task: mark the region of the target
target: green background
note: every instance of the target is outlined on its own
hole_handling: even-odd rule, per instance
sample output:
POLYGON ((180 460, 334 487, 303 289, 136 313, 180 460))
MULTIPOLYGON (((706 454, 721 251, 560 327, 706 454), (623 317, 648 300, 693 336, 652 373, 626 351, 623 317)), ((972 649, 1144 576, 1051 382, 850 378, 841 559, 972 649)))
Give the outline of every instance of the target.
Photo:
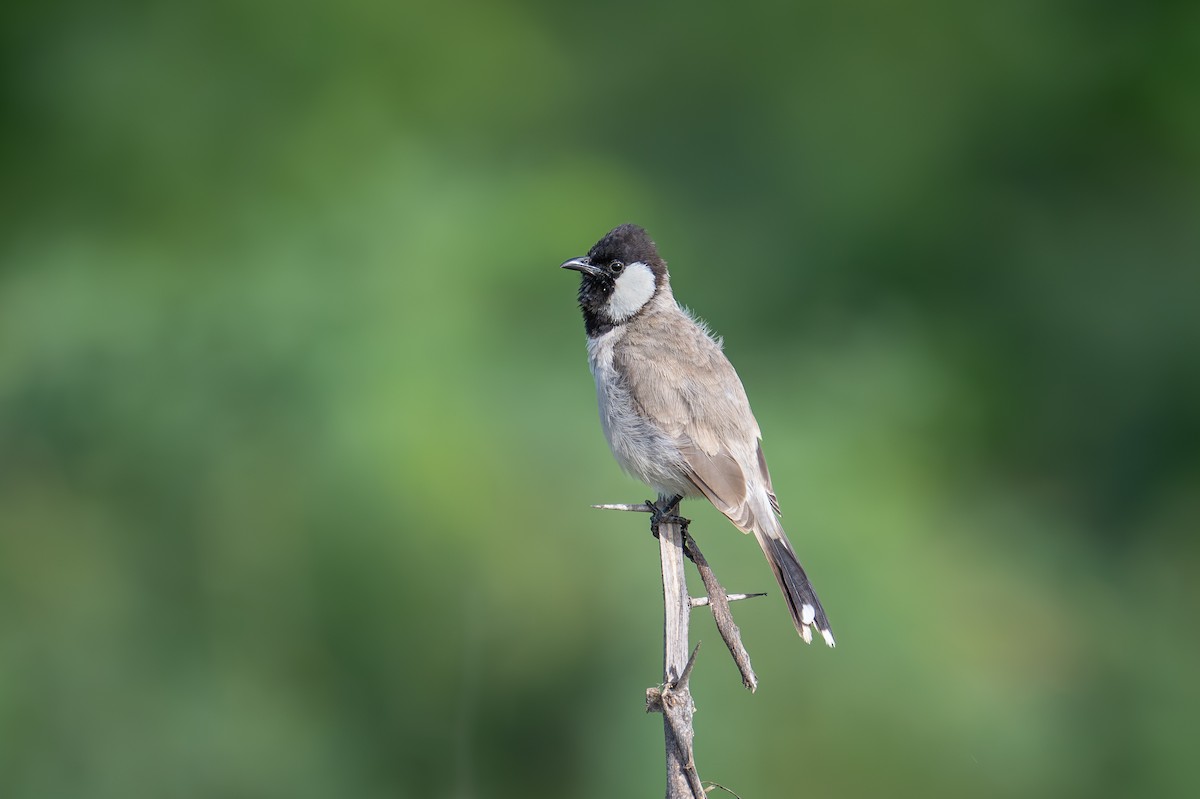
POLYGON ((661 718, 642 714, 643 691, 662 676, 657 555, 643 518, 589 510, 590 502, 641 501, 648 491, 618 472, 599 431, 575 295, 577 276, 556 269, 622 221, 646 225, 672 267, 676 295, 725 336, 762 426, 785 522, 834 622, 837 650, 800 643, 756 546, 706 505, 684 506, 705 552, 730 590, 770 590, 772 597, 734 606, 762 686, 745 693, 705 613, 694 614, 694 636, 705 641, 694 682, 700 774, 749 797, 1190 797, 1199 794, 1200 378, 1200 4, 1059 0, 775 3, 216 2, 15 3, 2 12, 0 315, 0 797, 596 797, 661 795, 661 718))

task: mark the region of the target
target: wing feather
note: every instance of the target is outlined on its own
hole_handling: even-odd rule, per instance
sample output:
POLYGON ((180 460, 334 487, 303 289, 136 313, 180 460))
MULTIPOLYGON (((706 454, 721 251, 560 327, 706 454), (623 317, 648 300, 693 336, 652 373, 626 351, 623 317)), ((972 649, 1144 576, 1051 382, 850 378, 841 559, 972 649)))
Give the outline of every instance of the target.
POLYGON ((628 344, 613 354, 619 370, 628 377, 633 402, 677 444, 694 486, 743 531, 753 530, 755 514, 746 499, 750 481, 763 485, 774 500, 759 441, 760 431, 739 378, 718 344, 706 331, 683 313, 664 335, 663 326, 655 326, 656 341, 648 341, 649 334, 630 330, 628 344), (656 361, 646 355, 659 352, 664 357, 656 361))

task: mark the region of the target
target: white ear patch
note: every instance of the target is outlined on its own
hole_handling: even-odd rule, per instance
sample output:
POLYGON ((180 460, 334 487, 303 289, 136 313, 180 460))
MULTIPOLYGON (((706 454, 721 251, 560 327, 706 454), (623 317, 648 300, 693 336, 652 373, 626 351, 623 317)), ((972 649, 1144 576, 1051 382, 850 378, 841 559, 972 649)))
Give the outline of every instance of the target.
POLYGON ((622 322, 635 314, 651 299, 655 290, 655 276, 647 265, 639 261, 628 265, 616 280, 613 291, 608 302, 607 313, 614 322, 622 322))

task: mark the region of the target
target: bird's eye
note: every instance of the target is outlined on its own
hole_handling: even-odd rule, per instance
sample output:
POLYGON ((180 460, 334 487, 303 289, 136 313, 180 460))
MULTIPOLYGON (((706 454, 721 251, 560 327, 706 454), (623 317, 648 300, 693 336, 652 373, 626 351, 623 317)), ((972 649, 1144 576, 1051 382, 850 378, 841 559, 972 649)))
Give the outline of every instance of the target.
POLYGON ((624 263, 618 260, 614 260, 610 265, 609 270, 614 274, 620 274, 625 267, 624 263))

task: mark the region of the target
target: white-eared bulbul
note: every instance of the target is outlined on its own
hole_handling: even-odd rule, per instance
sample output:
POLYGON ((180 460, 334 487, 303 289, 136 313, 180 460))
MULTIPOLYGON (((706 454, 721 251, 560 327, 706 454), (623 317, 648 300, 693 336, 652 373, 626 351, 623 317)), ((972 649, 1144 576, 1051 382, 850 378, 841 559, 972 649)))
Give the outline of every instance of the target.
POLYGON ((628 223, 611 230, 583 257, 567 260, 561 267, 582 273, 578 299, 584 316, 590 365, 596 384, 602 426, 610 447, 621 467, 660 494, 659 510, 668 510, 680 496, 705 496, 743 532, 753 532, 782 589, 795 626, 805 642, 811 642, 814 628, 832 648, 834 640, 826 614, 780 523, 779 508, 761 445, 761 434, 738 375, 707 328, 678 305, 672 294, 667 266, 643 228, 628 223))

